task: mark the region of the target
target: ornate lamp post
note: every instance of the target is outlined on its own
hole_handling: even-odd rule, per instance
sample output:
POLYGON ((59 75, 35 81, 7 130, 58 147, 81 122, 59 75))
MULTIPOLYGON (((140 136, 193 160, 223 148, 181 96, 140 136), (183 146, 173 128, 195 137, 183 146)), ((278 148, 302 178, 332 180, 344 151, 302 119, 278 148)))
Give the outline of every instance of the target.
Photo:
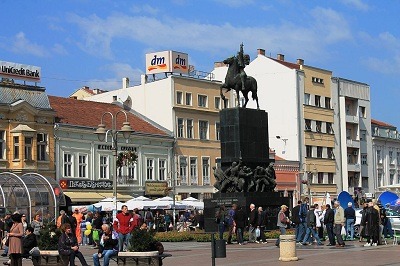
POLYGON ((125 140, 130 138, 130 134, 134 132, 131 127, 128 121, 126 111, 121 110, 114 114, 110 112, 104 112, 101 118, 101 122, 98 127, 94 133, 98 136, 99 141, 103 141, 107 142, 108 133, 111 137, 112 141, 112 147, 114 159, 115 168, 115 172, 113 178, 113 203, 114 207, 113 214, 113 218, 115 218, 117 211, 117 179, 118 171, 117 167, 118 149, 118 136, 121 132, 125 140), (123 122, 123 125, 120 130, 117 130, 117 118, 119 114, 125 114, 125 122, 123 122), (104 122, 103 124, 103 119, 105 115, 110 115, 112 122, 111 129, 106 129, 104 122))

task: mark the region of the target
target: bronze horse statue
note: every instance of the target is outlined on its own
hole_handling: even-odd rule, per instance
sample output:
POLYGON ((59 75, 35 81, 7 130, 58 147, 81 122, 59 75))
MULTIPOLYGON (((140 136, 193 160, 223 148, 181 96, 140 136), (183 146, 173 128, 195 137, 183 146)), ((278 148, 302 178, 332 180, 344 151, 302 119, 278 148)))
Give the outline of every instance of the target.
POLYGON ((225 78, 225 82, 220 86, 220 94, 222 99, 225 100, 225 97, 221 89, 226 89, 226 93, 232 89, 236 91, 238 104, 240 108, 240 97, 239 92, 242 92, 242 94, 245 99, 245 103, 243 104, 243 108, 245 108, 249 100, 248 96, 248 92, 252 91, 252 98, 256 101, 257 105, 257 109, 259 109, 259 106, 257 92, 257 82, 252 76, 247 76, 245 82, 244 90, 242 90, 242 84, 240 76, 240 71, 238 61, 238 59, 234 56, 226 59, 222 62, 230 66, 229 67, 225 78))

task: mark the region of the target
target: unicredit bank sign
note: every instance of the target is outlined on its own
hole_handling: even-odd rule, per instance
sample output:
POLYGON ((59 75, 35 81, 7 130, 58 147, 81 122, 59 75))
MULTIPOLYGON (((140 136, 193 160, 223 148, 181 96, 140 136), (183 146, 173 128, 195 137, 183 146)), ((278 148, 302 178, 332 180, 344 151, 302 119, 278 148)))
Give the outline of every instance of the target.
POLYGON ((169 72, 177 73, 188 74, 188 54, 184 53, 172 51, 161 51, 163 52, 158 52, 146 54, 146 74, 153 74, 169 72))
POLYGON ((41 68, 39 67, 22 64, 15 63, 3 61, 0 61, 0 77, 2 77, 16 79, 29 81, 40 82, 41 72, 41 68))

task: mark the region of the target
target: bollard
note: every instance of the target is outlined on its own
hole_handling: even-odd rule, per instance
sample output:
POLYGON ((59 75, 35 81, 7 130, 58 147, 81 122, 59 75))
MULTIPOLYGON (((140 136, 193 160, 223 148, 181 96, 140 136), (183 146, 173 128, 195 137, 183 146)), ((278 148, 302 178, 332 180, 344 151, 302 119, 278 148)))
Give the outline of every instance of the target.
POLYGON ((295 235, 280 235, 280 255, 279 260, 284 262, 287 261, 296 261, 299 259, 296 255, 296 246, 295 235))

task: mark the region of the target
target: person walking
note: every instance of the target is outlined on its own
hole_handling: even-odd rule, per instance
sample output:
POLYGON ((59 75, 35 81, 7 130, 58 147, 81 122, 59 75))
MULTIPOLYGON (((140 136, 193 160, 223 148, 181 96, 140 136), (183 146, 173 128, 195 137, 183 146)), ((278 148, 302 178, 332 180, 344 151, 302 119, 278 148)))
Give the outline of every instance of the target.
POLYGON ((262 207, 260 207, 258 208, 257 221, 257 230, 259 230, 259 237, 257 237, 256 242, 265 244, 267 243, 265 235, 265 227, 267 223, 267 215, 265 210, 264 212, 262 207))
POLYGON ((249 243, 257 241, 256 240, 256 234, 255 230, 257 225, 257 212, 254 204, 250 204, 249 222, 249 243))
POLYGON ((317 218, 315 214, 315 210, 318 206, 318 204, 314 204, 316 205, 310 207, 310 209, 307 213, 306 221, 307 225, 307 230, 302 242, 303 245, 308 245, 312 243, 307 242, 311 235, 317 241, 317 245, 323 245, 320 239, 316 230, 317 230, 317 218))
POLYGON ((99 248, 97 253, 93 254, 93 260, 94 266, 100 266, 100 258, 104 258, 104 262, 103 266, 109 266, 110 258, 117 255, 119 250, 118 245, 118 235, 115 231, 113 232, 108 224, 103 224, 102 226, 103 234, 102 232, 99 248))
POLYGON ((339 201, 335 201, 334 204, 334 233, 336 237, 337 242, 336 247, 344 247, 345 245, 345 243, 341 235, 341 230, 344 225, 345 221, 344 215, 344 211, 342 207, 341 208, 340 203, 339 201))
POLYGON ((344 216, 346 220, 346 240, 348 235, 349 236, 349 240, 352 241, 354 240, 354 233, 355 215, 355 211, 353 207, 351 201, 350 203, 349 201, 348 206, 344 211, 344 216))
POLYGON ((244 245, 244 240, 243 236, 244 232, 244 229, 246 225, 246 215, 242 207, 237 206, 237 209, 233 217, 233 222, 234 226, 236 229, 237 240, 239 245, 244 245))
POLYGON ((329 241, 329 245, 328 243, 327 246, 335 246, 336 242, 335 243, 335 238, 333 230, 334 224, 334 212, 331 208, 330 204, 326 204, 326 208, 324 218, 324 222, 326 229, 329 241))
POLYGON ((113 225, 114 230, 118 233, 118 241, 119 251, 124 251, 129 244, 130 234, 133 228, 133 218, 131 214, 129 213, 127 205, 122 205, 121 209, 122 211, 116 215, 113 225))
POLYGON ((43 224, 40 219, 40 215, 38 214, 37 213, 34 217, 34 218, 31 223, 31 227, 35 228, 34 229, 34 232, 33 232, 35 235, 38 241, 39 241, 40 233, 40 231, 43 226, 43 224))
POLYGON ((232 236, 235 232, 235 228, 233 220, 233 218, 237 209, 237 205, 235 204, 233 204, 231 208, 228 212, 227 221, 228 231, 228 235, 227 244, 232 244, 232 236))
POLYGON ((18 213, 14 213, 11 217, 13 223, 10 229, 10 231, 8 235, 9 237, 8 253, 10 254, 11 261, 10 265, 13 266, 22 266, 22 252, 23 254, 22 245, 22 238, 24 234, 23 227, 21 220, 21 215, 18 213))
MULTIPOLYGON (((280 210, 277 217, 277 226, 279 227, 281 236, 286 234, 286 229, 288 224, 290 224, 290 220, 289 219, 286 215, 288 208, 286 205, 282 205, 280 208, 280 210)), ((278 237, 275 244, 278 248, 280 244, 280 237, 278 237)))
POLYGON ((83 239, 81 232, 81 223, 84 218, 83 214, 80 212, 78 208, 75 208, 74 213, 72 215, 76 220, 77 225, 75 231, 75 235, 77 238, 78 243, 82 243, 82 237, 83 239))
POLYGON ((221 240, 223 239, 223 235, 225 231, 225 214, 226 216, 225 210, 225 206, 221 205, 217 213, 216 214, 216 222, 218 225, 219 239, 221 240))
POLYGON ((372 246, 376 246, 378 245, 379 237, 379 213, 374 207, 373 201, 368 203, 368 207, 365 211, 365 215, 363 220, 362 218, 361 224, 363 225, 367 242, 364 246, 367 247, 372 246))
POLYGON ((292 210, 292 214, 291 218, 293 223, 294 223, 295 227, 295 236, 296 242, 300 242, 297 239, 299 238, 300 224, 301 223, 300 218, 300 210, 302 202, 300 199, 297 203, 298 205, 295 206, 292 210))

